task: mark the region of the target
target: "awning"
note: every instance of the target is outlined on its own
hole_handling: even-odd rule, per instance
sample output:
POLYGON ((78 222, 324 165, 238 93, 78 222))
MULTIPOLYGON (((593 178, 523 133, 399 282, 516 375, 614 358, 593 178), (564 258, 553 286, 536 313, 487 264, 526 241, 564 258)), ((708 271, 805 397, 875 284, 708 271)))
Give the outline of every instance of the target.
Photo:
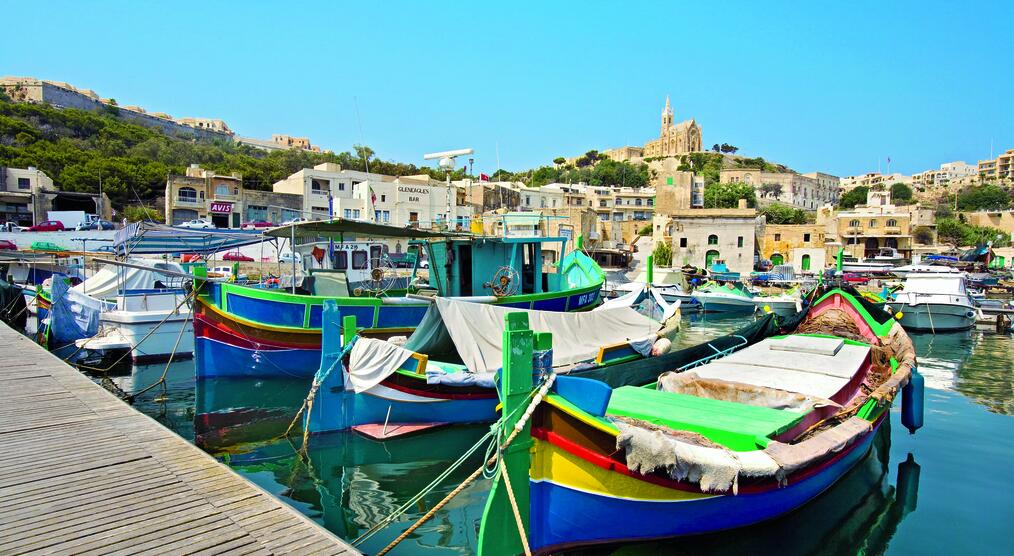
POLYGON ((329 221, 322 221, 304 222, 272 228, 264 232, 265 235, 284 238, 289 238, 294 232, 296 237, 302 238, 315 237, 323 237, 338 238, 346 234, 360 236, 378 238, 421 238, 472 237, 471 234, 459 232, 443 232, 413 228, 408 228, 340 218, 336 218, 329 221))
POLYGON ((146 221, 130 224, 116 232, 114 244, 116 254, 166 254, 197 253, 206 254, 258 243, 265 240, 259 231, 198 229, 179 228, 146 221))

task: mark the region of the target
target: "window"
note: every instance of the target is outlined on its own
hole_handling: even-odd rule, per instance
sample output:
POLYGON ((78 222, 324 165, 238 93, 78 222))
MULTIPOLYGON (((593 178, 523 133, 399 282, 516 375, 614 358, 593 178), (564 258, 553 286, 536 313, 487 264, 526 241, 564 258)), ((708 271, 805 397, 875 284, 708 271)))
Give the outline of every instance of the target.
POLYGON ((351 219, 352 217, 352 210, 350 209, 344 209, 343 214, 344 218, 347 219, 351 219))
POLYGON ((530 196, 526 196, 525 199, 525 205, 527 206, 531 206, 531 200, 530 196))
POLYGON ((781 234, 779 233, 775 233, 774 236, 774 241, 781 241, 781 234))
POLYGON ((379 210, 375 210, 374 213, 374 221, 376 222, 380 222, 381 220, 381 211, 379 210))
POLYGON ((360 219, 361 217, 361 213, 360 209, 354 209, 353 212, 353 219, 360 219))
POLYGON ((315 194, 325 194, 325 195, 330 193, 330 183, 326 180, 322 180, 312 179, 311 182, 311 192, 315 194))
POLYGON ((603 199, 601 200, 599 200, 599 207, 606 207, 607 205, 607 201, 603 199))
POLYGON ((893 219, 891 219, 886 222, 886 226, 889 227, 896 227, 897 225, 897 221, 893 219))
POLYGON ((347 185, 343 182, 339 182, 338 185, 338 190, 341 191, 345 191, 345 186, 347 185))
MULTIPOLYGON (((371 262, 375 260, 379 262, 383 255, 383 250, 382 246, 378 245, 371 245, 370 248, 370 256, 371 262)), ((370 266, 373 267, 373 265, 370 266)))
POLYGON ((316 206, 311 208, 311 213, 314 215, 319 215, 325 218, 329 217, 329 211, 327 207, 322 207, 316 206))
POLYGON ((386 194, 382 194, 380 197, 381 202, 386 202, 386 194))
POLYGON ((215 193, 216 197, 219 196, 231 196, 231 191, 228 185, 220 184, 215 187, 215 193))
POLYGON ((687 238, 685 237, 681 237, 679 241, 679 245, 682 249, 687 247, 687 238))
POLYGON ((348 252, 341 250, 335 252, 335 268, 338 270, 348 270, 348 252))
POLYGON ((352 254, 352 268, 355 270, 360 270, 368 268, 368 255, 366 251, 362 250, 355 250, 352 254))
POLYGON ((810 242, 811 240, 811 234, 809 233, 804 233, 803 237, 803 241, 806 242, 810 242))
POLYGON ((739 236, 737 239, 737 247, 740 248, 744 247, 744 238, 743 236, 739 236))
POLYGON ((383 222, 385 223, 389 223, 390 221, 390 211, 385 210, 384 212, 383 210, 383 222))
POLYGON ((810 270, 811 264, 811 256, 808 254, 803 254, 801 262, 801 268, 804 272, 810 270))
POLYGON ((647 201, 647 206, 653 206, 654 204, 654 199, 652 198, 648 198, 647 201))
POLYGON ((718 243, 718 236, 713 234, 708 236, 708 245, 717 245, 718 243))
POLYGON ((642 200, 641 198, 637 198, 636 200, 635 198, 635 206, 642 206, 642 200))
POLYGON ((859 220, 855 219, 849 222, 849 227, 858 227, 861 225, 860 224, 859 220))
POLYGON ((18 189, 31 189, 31 179, 27 178, 20 177, 18 180, 18 189))
POLYGON ((875 227, 876 225, 876 220, 871 218, 869 226, 871 227, 875 227))
POLYGON ((177 199, 179 202, 192 203, 197 203, 197 191, 193 188, 187 187, 183 187, 178 190, 178 194, 177 199))

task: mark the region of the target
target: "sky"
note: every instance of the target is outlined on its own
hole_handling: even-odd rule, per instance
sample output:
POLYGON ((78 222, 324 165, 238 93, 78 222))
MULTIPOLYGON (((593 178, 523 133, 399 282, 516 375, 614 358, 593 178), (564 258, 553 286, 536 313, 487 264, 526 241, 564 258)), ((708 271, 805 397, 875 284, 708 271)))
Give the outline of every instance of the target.
POLYGON ((255 2, 57 2, 0 0, 0 11, 8 23, 0 44, 0 75, 29 76, 67 82, 128 104, 171 115, 220 118, 241 135, 268 139, 274 132, 307 137, 323 148, 342 152, 357 143, 371 146, 380 158, 422 165, 425 152, 475 148, 475 171, 527 169, 595 149, 642 144, 658 135, 663 100, 670 95, 677 121, 693 118, 702 126, 704 144, 731 143, 747 156, 760 156, 802 172, 821 171, 842 176, 880 170, 912 174, 955 159, 973 163, 1014 147, 1013 2, 596 2, 255 2))

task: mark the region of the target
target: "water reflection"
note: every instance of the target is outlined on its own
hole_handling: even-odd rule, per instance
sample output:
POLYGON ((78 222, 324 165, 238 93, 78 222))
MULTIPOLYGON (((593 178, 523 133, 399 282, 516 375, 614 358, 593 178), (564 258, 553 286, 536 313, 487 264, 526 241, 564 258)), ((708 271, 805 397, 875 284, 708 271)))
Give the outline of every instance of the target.
POLYGON ((928 388, 957 391, 985 407, 991 412, 1007 415, 1014 414, 1014 358, 1011 352, 1012 342, 1010 336, 977 330, 945 334, 911 334, 918 357, 919 370, 926 377, 928 388))

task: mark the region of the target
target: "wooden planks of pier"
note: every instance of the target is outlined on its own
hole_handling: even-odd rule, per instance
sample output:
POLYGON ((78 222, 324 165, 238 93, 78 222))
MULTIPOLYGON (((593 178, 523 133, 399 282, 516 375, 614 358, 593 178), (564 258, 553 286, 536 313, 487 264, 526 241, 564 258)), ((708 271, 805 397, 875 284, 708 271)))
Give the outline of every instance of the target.
POLYGON ((148 417, 129 406, 19 333, 0 323, 0 554, 95 554, 359 554, 354 548, 148 417))

